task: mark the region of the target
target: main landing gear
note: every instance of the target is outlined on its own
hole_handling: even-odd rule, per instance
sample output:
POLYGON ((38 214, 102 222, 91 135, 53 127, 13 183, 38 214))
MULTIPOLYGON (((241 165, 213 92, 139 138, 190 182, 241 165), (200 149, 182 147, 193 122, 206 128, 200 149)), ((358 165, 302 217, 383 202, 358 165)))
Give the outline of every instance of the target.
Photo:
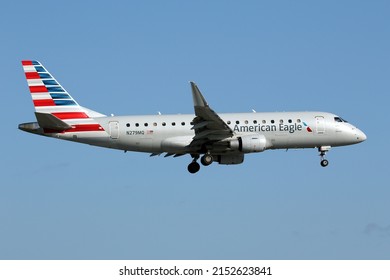
POLYGON ((207 153, 205 155, 201 157, 201 162, 204 166, 208 166, 209 165, 213 162, 213 158, 211 154, 207 153))
POLYGON ((326 154, 326 152, 327 152, 332 148, 329 146, 322 146, 318 148, 318 150, 320 153, 321 161, 320 163, 322 167, 324 167, 328 166, 329 162, 328 160, 324 158, 326 154))
MULTIPOLYGON (((193 160, 188 166, 188 171, 193 174, 198 172, 200 170, 200 166, 198 162, 196 161, 199 159, 199 155, 192 155, 193 159, 193 160)), ((207 153, 206 154, 202 156, 200 160, 203 166, 208 166, 213 163, 213 158, 211 154, 207 153)))
POLYGON ((200 170, 200 166, 199 163, 197 163, 195 159, 188 165, 188 171, 193 174, 198 172, 200 170))

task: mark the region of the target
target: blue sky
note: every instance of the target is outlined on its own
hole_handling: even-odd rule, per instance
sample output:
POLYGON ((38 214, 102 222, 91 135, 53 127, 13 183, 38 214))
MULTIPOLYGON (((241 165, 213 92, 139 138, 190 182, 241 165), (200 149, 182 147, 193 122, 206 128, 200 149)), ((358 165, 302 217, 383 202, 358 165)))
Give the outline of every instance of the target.
POLYGON ((0 259, 390 259, 390 207, 388 129, 390 58, 390 5, 387 1, 74 1, 5 1, 0 10, 2 67, 1 71, 3 96, 0 179, 0 259), (369 139, 360 145, 332 149, 328 154, 330 165, 325 169, 320 167, 317 150, 271 151, 247 156, 243 165, 204 167, 195 177, 186 171, 190 158, 149 158, 148 154, 126 153, 31 135, 18 130, 17 124, 34 120, 33 107, 20 62, 23 58, 40 60, 81 105, 103 113, 120 115, 193 112, 189 81, 195 81, 216 112, 280 111, 318 110, 336 113, 362 129, 369 139))

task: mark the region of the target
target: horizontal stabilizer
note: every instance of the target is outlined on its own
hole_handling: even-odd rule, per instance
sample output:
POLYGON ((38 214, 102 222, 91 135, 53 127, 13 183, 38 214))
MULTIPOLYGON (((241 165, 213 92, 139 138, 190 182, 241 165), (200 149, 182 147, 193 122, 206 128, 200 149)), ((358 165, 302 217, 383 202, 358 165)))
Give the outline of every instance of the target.
POLYGON ((63 131, 72 128, 72 126, 71 126, 55 116, 49 113, 47 113, 35 112, 36 117, 40 127, 46 129, 50 129, 54 130, 63 131))

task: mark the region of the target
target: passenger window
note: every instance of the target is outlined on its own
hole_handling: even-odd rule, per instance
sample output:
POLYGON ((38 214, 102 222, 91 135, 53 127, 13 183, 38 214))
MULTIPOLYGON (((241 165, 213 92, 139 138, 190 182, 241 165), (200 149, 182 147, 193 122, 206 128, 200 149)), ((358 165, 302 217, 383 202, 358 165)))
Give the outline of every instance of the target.
POLYGON ((301 123, 301 119, 297 119, 297 123, 301 123))
POLYGON ((247 124, 248 124, 248 120, 245 120, 244 123, 247 124))
POLYGON ((139 123, 136 123, 135 126, 138 127, 139 127, 139 123))
POLYGON ((274 124, 276 122, 273 120, 271 120, 271 123, 274 124))
POLYGON ((284 122, 281 118, 279 122, 281 123, 279 124, 283 124, 283 122, 284 122))
POLYGON ((129 127, 130 127, 130 123, 127 123, 126 126, 129 127))
POLYGON ((148 125, 148 123, 144 123, 144 126, 147 127, 148 125))
POLYGON ((185 122, 182 122, 181 125, 184 126, 185 126, 185 122))
POLYGON ((231 123, 231 121, 227 121, 227 124, 230 125, 231 123))
POLYGON ((257 120, 253 120, 253 123, 256 124, 257 124, 257 120))
POLYGON ((166 123, 164 122, 163 121, 162 126, 166 126, 166 123))
POLYGON ((153 126, 157 126, 157 123, 155 122, 154 121, 153 126))
POLYGON ((262 120, 262 123, 265 124, 266 124, 266 120, 262 120))
POLYGON ((174 122, 172 122, 172 126, 175 126, 177 124, 174 122))
POLYGON ((236 123, 237 124, 241 123, 237 120, 236 123))
POLYGON ((290 123, 292 123, 292 120, 290 119, 287 121, 290 123))

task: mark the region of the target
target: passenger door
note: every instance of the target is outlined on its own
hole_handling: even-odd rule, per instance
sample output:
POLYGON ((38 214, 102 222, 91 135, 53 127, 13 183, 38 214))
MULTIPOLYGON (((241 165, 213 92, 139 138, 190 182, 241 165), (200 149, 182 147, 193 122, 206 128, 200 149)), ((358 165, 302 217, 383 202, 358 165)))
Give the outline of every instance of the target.
POLYGON ((119 137, 119 122, 117 121, 111 121, 110 123, 109 121, 109 125, 110 137, 113 139, 118 139, 119 137))
POLYGON ((323 116, 318 116, 314 117, 316 118, 316 133, 319 134, 324 134, 325 132, 325 120, 323 116))

